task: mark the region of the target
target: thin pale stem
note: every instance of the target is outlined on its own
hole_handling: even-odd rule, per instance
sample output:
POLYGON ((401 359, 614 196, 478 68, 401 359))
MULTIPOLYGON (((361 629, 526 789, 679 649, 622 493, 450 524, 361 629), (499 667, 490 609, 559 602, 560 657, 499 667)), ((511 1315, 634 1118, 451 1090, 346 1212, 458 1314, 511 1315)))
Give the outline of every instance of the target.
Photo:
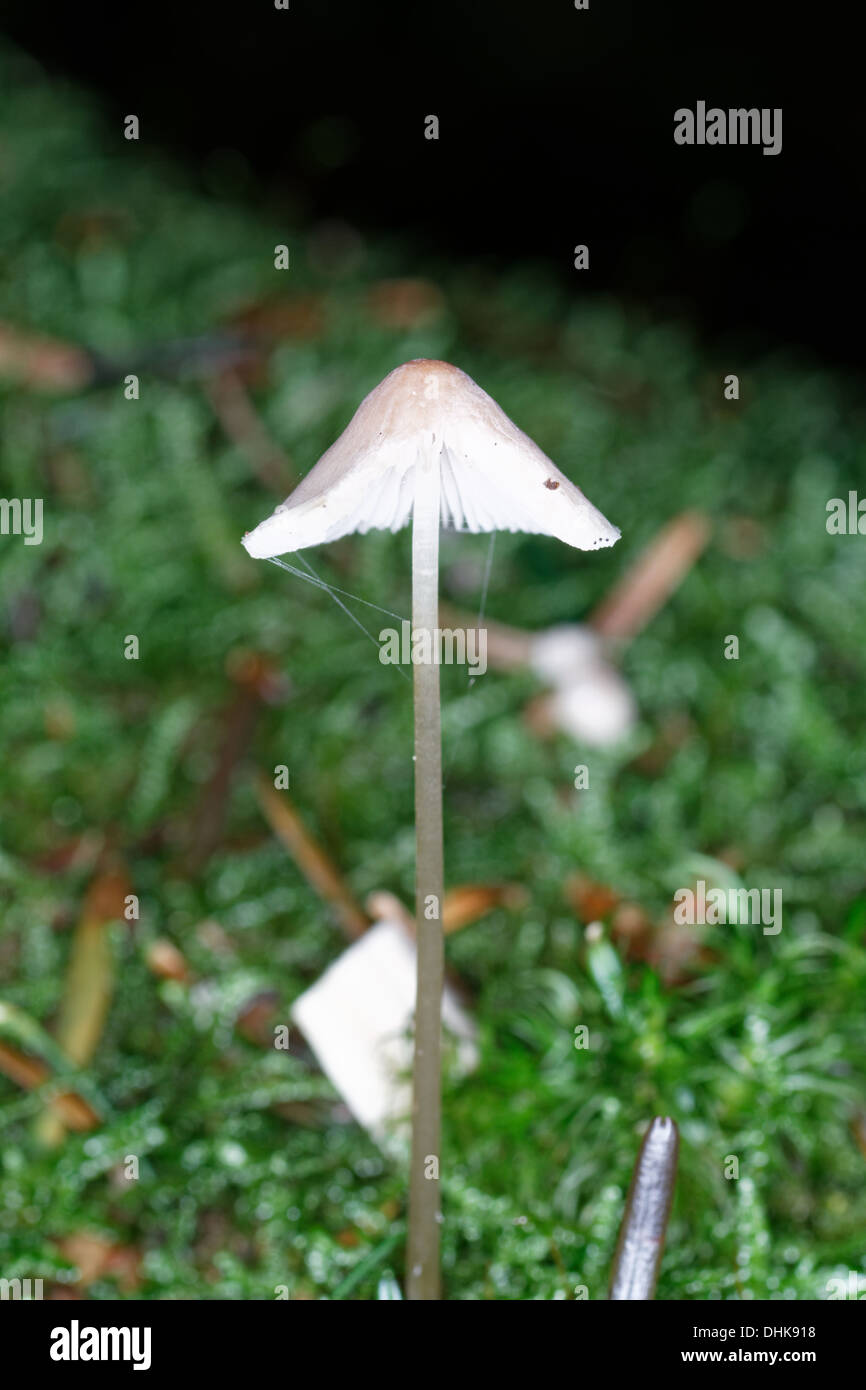
POLYGON ((439 1249, 440 1239, 439 1169, 441 1121, 441 1005, 444 965, 442 921, 443 857, 440 693, 437 634, 438 622, 438 562, 440 515, 440 463, 432 449, 429 458, 420 457, 417 464, 413 521, 413 630, 430 633, 426 653, 430 659, 414 665, 417 981, 406 1297, 415 1300, 437 1300, 440 1296, 439 1249))

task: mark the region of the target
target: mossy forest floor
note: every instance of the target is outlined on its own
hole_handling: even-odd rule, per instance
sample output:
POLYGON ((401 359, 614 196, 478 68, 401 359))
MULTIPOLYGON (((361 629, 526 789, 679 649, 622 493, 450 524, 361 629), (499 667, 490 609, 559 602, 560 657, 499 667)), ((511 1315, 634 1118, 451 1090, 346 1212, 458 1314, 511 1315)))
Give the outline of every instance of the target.
MULTIPOLYGON (((254 772, 288 766, 292 801, 359 901, 381 889, 413 899, 411 691, 323 591, 246 556, 238 542, 335 438, 364 394, 399 362, 423 355, 454 361, 471 374, 623 531, 615 549, 586 555, 537 537, 498 537, 487 604, 490 617, 532 629, 583 618, 669 518, 689 507, 709 516, 713 539, 679 591, 622 656, 641 714, 627 742, 605 752, 534 733, 523 711, 540 686, 527 674, 444 672, 447 884, 518 884, 526 894, 449 937, 448 959, 474 995, 482 1062, 473 1076, 446 1081, 442 1173, 444 1288, 449 1299, 602 1298, 641 1128, 655 1114, 672 1114, 682 1130, 679 1178, 658 1296, 664 1299, 827 1298, 829 1280, 866 1269, 866 1015, 865 538, 827 534, 826 501, 866 487, 864 418, 852 387, 819 370, 777 361, 708 360, 683 330, 566 290, 529 265, 501 272, 417 261, 408 245, 260 213, 234 165, 214 163, 193 193, 180 170, 105 124, 84 98, 2 55, 0 318, 5 331, 84 344, 107 362, 139 364, 140 400, 125 400, 122 378, 50 392, 44 360, 2 369, 2 496, 45 499, 43 544, 2 536, 0 1045, 62 1075, 51 1041, 76 1031, 87 1064, 66 1083, 99 1119, 89 1128, 51 1134, 44 1091, 0 1073, 0 1277, 38 1278, 100 1298, 190 1299, 377 1298, 402 1280, 405 1180, 347 1115, 310 1057, 267 1045, 274 1026, 345 945, 334 916, 269 830, 256 797, 254 772), (213 410, 218 383, 201 346, 185 365, 145 356, 156 345, 227 333, 241 320, 272 330, 272 344, 243 388, 283 459, 230 438, 213 410), (675 889, 699 878, 783 890, 782 932, 742 924, 697 929, 674 967, 662 943, 675 889), (94 886, 138 895, 140 919, 103 928, 94 886), (641 949, 619 931, 615 896, 645 923, 641 949), (599 914, 615 955, 588 951, 584 927, 599 914), (92 965, 88 982, 66 980, 76 934, 92 965), (88 1041, 85 1016, 106 999, 106 1019, 88 1041), (740 373, 741 400, 723 399, 722 379, 740 373), (291 246, 291 270, 274 270, 276 244, 291 246), (590 788, 574 790, 576 764, 590 767, 590 788), (250 697, 252 653, 267 673, 250 697), (730 634, 739 636, 739 660, 723 657, 730 634), (591 1047, 574 1048, 577 1026, 588 1027, 591 1047)), ((321 576, 377 605, 409 615, 409 533, 350 538, 310 556, 321 576)), ((442 595, 468 610, 479 605, 487 538, 444 537, 442 595)), ((379 615, 353 607, 378 632, 379 615)))

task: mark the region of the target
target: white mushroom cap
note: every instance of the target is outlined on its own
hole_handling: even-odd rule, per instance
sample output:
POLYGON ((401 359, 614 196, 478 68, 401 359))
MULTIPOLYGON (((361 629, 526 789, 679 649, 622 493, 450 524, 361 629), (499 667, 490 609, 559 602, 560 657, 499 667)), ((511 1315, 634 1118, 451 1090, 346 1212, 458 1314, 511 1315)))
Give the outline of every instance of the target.
POLYGON ((529 665, 531 670, 542 679, 553 685, 563 684, 580 679, 588 669, 603 660, 601 639, 590 628, 577 624, 560 624, 531 636, 529 642, 529 665))
POLYGON ((275 513, 242 539, 251 557, 266 558, 331 541, 352 532, 379 529, 399 530, 408 523, 413 510, 415 466, 419 459, 439 458, 441 473, 441 513, 443 527, 469 532, 518 531, 549 535, 582 550, 614 545, 620 534, 582 493, 465 373, 448 363, 420 358, 396 368, 364 399, 346 429, 275 513))
POLYGON ((634 697, 623 677, 605 658, 601 638, 590 628, 575 624, 562 624, 533 635, 530 640, 528 665, 534 673, 554 687, 553 692, 538 703, 537 710, 548 726, 553 725, 579 741, 594 746, 607 746, 620 741, 630 732, 636 722, 637 712, 634 697))
POLYGON ((618 743, 630 733, 636 723, 637 709, 631 690, 617 671, 605 661, 590 666, 581 678, 557 687, 547 701, 547 715, 557 727, 580 742, 597 747, 609 746, 618 743))

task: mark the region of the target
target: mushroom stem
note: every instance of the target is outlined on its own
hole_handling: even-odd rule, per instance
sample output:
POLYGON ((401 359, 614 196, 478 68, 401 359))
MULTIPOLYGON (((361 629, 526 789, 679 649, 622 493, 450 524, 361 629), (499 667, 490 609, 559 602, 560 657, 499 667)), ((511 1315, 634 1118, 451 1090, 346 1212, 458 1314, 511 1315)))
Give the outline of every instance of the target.
POLYGON ((438 564, 440 517, 440 460, 434 451, 420 455, 416 466, 413 519, 412 602, 413 633, 421 630, 429 634, 423 653, 427 659, 413 663, 415 775, 417 992, 416 998, 406 1297, 415 1300, 439 1300, 439 1160, 441 1115, 440 1043, 444 956, 442 919, 443 859, 440 688, 436 632, 438 625, 438 564))

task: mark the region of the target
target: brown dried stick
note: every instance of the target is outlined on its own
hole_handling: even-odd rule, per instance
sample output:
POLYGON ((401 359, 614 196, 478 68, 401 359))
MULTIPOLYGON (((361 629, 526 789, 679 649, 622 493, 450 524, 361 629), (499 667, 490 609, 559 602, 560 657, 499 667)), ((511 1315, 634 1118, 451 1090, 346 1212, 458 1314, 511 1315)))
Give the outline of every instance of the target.
POLYGON ((227 371, 204 381, 204 390, 210 404, 225 433, 248 458, 255 471, 267 488, 282 497, 297 483, 296 472, 289 458, 267 431, 239 376, 234 371, 227 371))
POLYGON ((445 601, 440 601, 440 623, 456 630, 464 629, 468 632, 482 630, 487 632, 487 655, 489 663, 497 670, 515 670, 527 665, 530 660, 532 633, 484 618, 483 629, 478 628, 477 620, 445 601))
POLYGON ((641 631, 664 605, 693 565, 707 544, 710 533, 709 521, 702 513, 686 512, 676 517, 664 527, 597 607, 589 619, 590 626, 604 638, 627 642, 641 631))
MULTIPOLYGON (((685 512, 676 517, 661 530, 592 613, 586 624, 603 638, 623 643, 637 635, 650 621, 674 592, 706 546, 710 533, 709 520, 698 512, 685 512)), ((529 664, 532 640, 537 634, 485 620, 488 661, 496 669, 511 670, 529 664)), ((441 616, 452 628, 477 630, 476 620, 447 603, 441 603, 441 616)))
POLYGON ((76 391, 89 384, 93 376, 93 363, 88 353, 76 345, 35 334, 7 323, 0 321, 0 379, 7 379, 26 387, 51 391, 76 391))
POLYGON ((334 910, 344 932, 352 940, 359 938, 369 925, 367 917, 350 892, 331 860, 306 828, 285 792, 279 792, 264 775, 258 774, 255 780, 257 796, 264 814, 274 832, 286 848, 309 883, 334 910))
MULTIPOLYGON (((32 1090, 44 1084, 52 1075, 51 1069, 42 1061, 31 1057, 4 1043, 0 1043, 0 1071, 16 1084, 27 1090, 32 1090)), ((52 1099, 52 1104, 63 1124, 70 1129, 81 1132, 92 1129, 99 1124, 99 1116, 85 1100, 75 1093, 70 1092, 55 1095, 52 1099)))

